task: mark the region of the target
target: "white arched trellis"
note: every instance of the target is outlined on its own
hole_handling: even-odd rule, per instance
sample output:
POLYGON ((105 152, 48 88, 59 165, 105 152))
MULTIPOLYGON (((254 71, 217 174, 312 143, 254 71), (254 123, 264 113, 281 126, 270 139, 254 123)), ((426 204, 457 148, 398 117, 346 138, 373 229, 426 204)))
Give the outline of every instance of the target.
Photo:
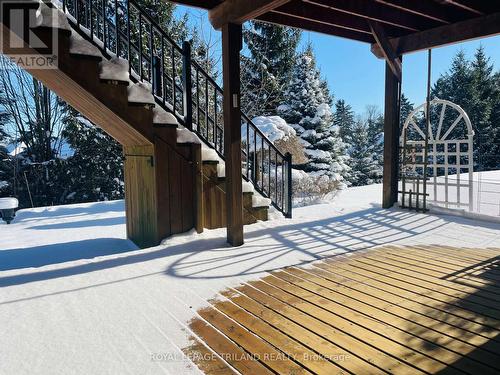
POLYGON ((427 104, 425 103, 415 108, 405 120, 400 141, 404 154, 401 167, 401 177, 403 198, 411 188, 413 193, 426 191, 428 195, 427 201, 446 207, 464 207, 473 212, 473 143, 474 131, 470 120, 466 112, 458 105, 447 100, 433 99, 430 103, 430 117, 428 133, 426 129, 427 104), (427 143, 427 160, 425 160, 425 147, 427 143), (426 133, 428 138, 426 143, 426 133))

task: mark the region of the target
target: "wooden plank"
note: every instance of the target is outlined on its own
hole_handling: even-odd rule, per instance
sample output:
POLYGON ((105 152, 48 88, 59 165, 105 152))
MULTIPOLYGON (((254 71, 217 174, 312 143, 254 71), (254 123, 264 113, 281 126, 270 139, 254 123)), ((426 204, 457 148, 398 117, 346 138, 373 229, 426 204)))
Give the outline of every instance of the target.
POLYGON ((222 26, 230 23, 237 24, 241 24, 246 21, 256 18, 261 15, 268 12, 273 9, 289 2, 291 0, 226 0, 219 5, 209 11, 209 19, 213 27, 217 30, 221 28, 222 26))
MULTIPOLYGON (((422 340, 410 334, 404 330, 398 330, 394 327, 389 326, 387 320, 380 321, 352 314, 357 309, 365 310, 369 308, 358 301, 346 298, 341 301, 348 307, 342 310, 341 304, 336 303, 340 296, 335 291, 324 287, 329 283, 320 278, 313 278, 305 274, 306 279, 297 277, 287 272, 275 272, 273 275, 291 284, 285 285, 283 289, 292 293, 296 292, 303 296, 307 296, 307 300, 315 300, 320 306, 328 308, 332 302, 334 306, 329 309, 333 314, 343 317, 356 324, 350 326, 350 332, 355 333, 357 337, 361 337, 365 340, 371 340, 380 350, 384 350, 398 358, 404 358, 408 361, 422 370, 434 373, 443 369, 446 365, 451 366, 460 359, 460 368, 455 369, 455 373, 461 373, 460 369, 471 371, 479 370, 492 375, 497 373, 497 371, 485 365, 480 364, 473 360, 432 341, 422 340), (315 293, 319 296, 327 299, 327 301, 310 296, 309 292, 315 293), (303 291, 293 286, 294 285, 303 289, 303 291)), ((339 326, 332 316, 329 321, 337 327, 339 326)), ((298 275, 304 275, 304 271, 294 269, 298 275)), ((447 371, 453 372, 452 368, 448 366, 447 371)), ((447 346, 452 346, 450 341, 447 346)), ((468 353, 467 347, 464 354, 468 353)), ((376 309, 372 309, 372 315, 376 309)), ((455 349, 460 346, 456 344, 455 349)))
POLYGON ((329 35, 337 36, 343 38, 354 40, 367 43, 374 43, 374 39, 371 34, 366 33, 331 25, 326 24, 304 19, 293 15, 286 15, 274 12, 270 12, 260 16, 257 20, 273 24, 282 25, 307 30, 329 35))
MULTIPOLYGON (((438 319, 446 319, 459 325, 463 323, 463 327, 472 327, 471 330, 477 329, 478 332, 500 329, 500 325, 497 320, 475 314, 475 313, 453 303, 454 300, 444 301, 440 301, 414 291, 412 284, 409 285, 396 279, 384 275, 391 271, 386 271, 382 274, 364 269, 359 269, 356 267, 348 267, 344 268, 338 265, 334 269, 329 265, 327 269, 329 272, 358 280, 358 282, 353 284, 348 284, 344 281, 349 288, 356 288, 360 285, 366 285, 375 287, 382 293, 389 293, 395 296, 397 302, 400 306, 410 308, 425 315, 438 319), (372 276, 367 279, 366 275, 372 276)), ((315 266, 323 268, 320 263, 315 266)))
MULTIPOLYGON (((438 267, 415 259, 407 258, 402 255, 392 254, 388 251, 386 252, 377 252, 377 254, 371 255, 375 259, 385 265, 387 264, 400 267, 400 271, 405 270, 413 271, 420 274, 420 279, 428 284, 429 289, 436 288, 436 290, 447 290, 442 293, 449 293, 457 296, 460 292, 460 296, 465 295, 474 294, 483 288, 495 292, 500 292, 500 288, 496 286, 493 282, 489 282, 479 278, 463 276, 470 284, 474 283, 476 286, 464 285, 444 279, 449 273, 444 273, 440 271, 438 267)), ((483 304, 494 307, 498 305, 494 299, 480 297, 472 299, 479 304, 483 304)), ((366 263, 366 260, 360 260, 358 261, 366 263)))
POLYGON ((412 253, 408 247, 402 251, 398 248, 392 247, 387 247, 382 252, 387 254, 391 254, 395 256, 400 256, 404 260, 406 259, 420 262, 422 266, 431 267, 432 270, 441 272, 442 276, 439 278, 445 278, 449 276, 463 274, 469 276, 477 277, 479 280, 483 279, 486 284, 490 284, 500 280, 500 270, 491 269, 487 266, 497 261, 498 257, 492 258, 485 261, 473 264, 459 264, 451 263, 440 257, 437 259, 434 257, 422 255, 418 253, 418 249, 414 249, 412 253))
MULTIPOLYGON (((366 345, 358 340, 352 338, 346 333, 341 334, 324 324, 290 307, 285 306, 277 301, 273 303, 259 299, 259 302, 244 295, 240 295, 231 297, 231 301, 235 303, 242 308, 252 313, 286 334, 301 342, 310 348, 328 358, 339 358, 345 351, 342 347, 348 347, 351 354, 346 361, 338 361, 338 365, 343 366, 347 366, 352 369, 353 373, 362 374, 380 374, 385 373, 382 369, 375 367, 379 364, 384 366, 384 361, 391 361, 388 357, 376 350, 371 351, 366 345)), ((389 366, 386 362, 385 367, 389 366)))
MULTIPOLYGON (((259 337, 268 342, 282 351, 288 356, 295 359, 313 373, 318 373, 341 374, 343 369, 330 362, 319 353, 313 351, 300 343, 300 341, 291 340, 290 337, 282 333, 266 322, 242 309, 230 302, 215 302, 214 306, 234 320, 259 337)), ((234 297, 234 292, 228 292, 230 297, 234 297)), ((344 356, 349 353, 343 352, 344 356)))
POLYGON ((230 368, 224 361, 195 337, 191 336, 189 339, 191 343, 187 348, 182 349, 183 353, 205 374, 222 375, 238 375, 238 373, 230 368))
POLYGON ((285 356, 279 351, 269 344, 252 334, 237 323, 213 308, 206 308, 198 312, 200 316, 215 327, 251 355, 252 355, 268 368, 279 373, 306 374, 311 373, 285 356))
MULTIPOLYGON (((471 344, 470 340, 462 340, 464 331, 448 326, 441 328, 442 333, 436 329, 436 322, 424 324, 418 324, 415 319, 416 314, 410 311, 388 312, 388 304, 381 305, 379 300, 364 293, 353 290, 346 291, 334 283, 326 272, 309 270, 305 271, 290 267, 287 272, 320 286, 319 288, 310 283, 307 290, 312 291, 311 286, 319 295, 328 297, 333 303, 323 301, 320 297, 310 296, 306 300, 338 314, 343 311, 345 317, 371 328, 377 332, 383 332, 387 336, 401 343, 412 343, 412 348, 417 347, 430 348, 434 345, 440 346, 462 355, 469 355, 469 357, 500 370, 500 354, 481 350, 481 345, 488 343, 489 339, 484 337, 476 341, 476 345, 471 344), (374 319, 382 324, 375 323, 365 319, 367 317, 374 319), (450 331, 454 332, 458 339, 449 336, 450 331)), ((499 343, 495 343, 495 348, 499 348, 499 343)))
POLYGON ((307 3, 320 5, 328 9, 331 9, 360 17, 364 19, 378 22, 399 27, 408 30, 409 32, 421 30, 432 27, 440 24, 432 20, 422 18, 395 8, 362 0, 303 0, 307 3))
POLYGON ((397 77, 393 73, 389 64, 386 61, 385 76, 385 92, 384 127, 384 156, 383 179, 383 191, 382 204, 383 208, 390 208, 397 202, 399 157, 399 118, 400 114, 399 101, 399 94, 400 84, 397 77))
MULTIPOLYGON (((349 269, 353 269, 363 273, 371 272, 373 276, 391 285, 398 287, 415 294, 414 298, 421 298, 431 304, 435 304, 452 305, 466 311, 464 316, 464 311, 455 311, 456 313, 460 312, 460 316, 473 319, 476 321, 480 318, 482 323, 496 328, 500 322, 496 318, 494 311, 478 304, 462 300, 457 296, 451 296, 436 291, 437 285, 433 285, 419 279, 419 285, 415 285, 415 278, 412 272, 404 271, 408 276, 396 273, 399 268, 398 266, 388 266, 384 264, 384 267, 378 267, 373 260, 366 262, 362 258, 354 262, 349 264, 349 269), (391 271, 395 271, 389 275, 388 275, 391 271), (421 286, 426 285, 427 287, 421 286)), ((345 268, 341 264, 339 267, 345 268)))
MULTIPOLYGON (((497 336, 497 332, 480 324, 450 314, 438 309, 432 304, 425 304, 409 293, 376 280, 365 280, 360 282, 359 274, 352 272, 346 282, 346 274, 329 265, 319 263, 307 271, 339 285, 336 291, 345 295, 367 303, 404 318, 410 317, 415 323, 454 338, 476 346, 480 346, 497 336), (403 297, 407 298, 413 303, 409 305, 402 305, 403 297)), ((500 341, 495 344, 500 351, 500 341)))
POLYGON ((242 185, 241 154, 241 121, 240 98, 240 51, 242 47, 242 26, 230 23, 223 25, 222 30, 223 60, 223 78, 224 96, 223 100, 224 114, 224 142, 226 182, 226 203, 227 237, 228 242, 233 246, 239 246, 243 244, 243 218, 242 185))
MULTIPOLYGON (((277 8, 273 9, 271 13, 280 14, 286 16, 317 23, 341 28, 367 34, 371 34, 370 28, 365 19, 349 14, 328 9, 327 8, 312 4, 305 5, 303 2, 295 0, 277 8)), ((386 30, 387 34, 393 37, 404 35, 406 34, 405 30, 391 25, 386 25, 386 30)))
MULTIPOLYGON (((454 23, 449 25, 445 25, 399 37, 390 39, 392 45, 398 55, 401 55, 422 50, 439 47, 461 42, 500 34, 500 12, 478 17, 454 23)), ((378 45, 374 43, 371 48, 372 52, 378 57, 383 59, 383 54, 378 45)))
POLYGON ((171 228, 172 234, 181 233, 183 232, 182 217, 182 201, 181 196, 182 192, 182 188, 180 175, 186 172, 181 169, 181 159, 179 155, 169 148, 169 170, 170 192, 171 228))
POLYGON ((397 80, 401 83, 402 75, 402 65, 401 58, 397 56, 393 48, 388 39, 386 32, 381 24, 377 22, 373 21, 369 21, 369 26, 373 35, 383 54, 387 64, 389 65, 394 76, 396 76, 397 80))
POLYGON ((462 20, 469 15, 458 10, 446 8, 436 3, 420 1, 414 1, 410 2, 406 0, 374 0, 379 3, 399 9, 403 11, 434 20, 441 23, 448 24, 462 20))
POLYGON ((201 319, 195 319, 188 324, 192 330, 215 352, 221 355, 230 365, 243 374, 257 374, 270 375, 274 373, 254 359, 245 351, 239 346, 201 319))
POLYGON ((193 163, 194 161, 193 170, 194 192, 195 202, 194 200, 195 212, 195 228, 198 234, 204 231, 204 218, 203 211, 204 213, 203 184, 203 169, 201 151, 201 145, 197 144, 192 144, 193 156, 193 163))

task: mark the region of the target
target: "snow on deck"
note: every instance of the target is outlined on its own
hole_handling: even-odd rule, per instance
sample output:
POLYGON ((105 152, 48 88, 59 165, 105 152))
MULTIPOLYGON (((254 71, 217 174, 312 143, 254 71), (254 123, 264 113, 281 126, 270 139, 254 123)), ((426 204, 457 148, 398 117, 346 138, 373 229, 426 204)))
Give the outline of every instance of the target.
POLYGON ((124 374, 147 373, 151 374, 200 373, 179 350, 188 345, 189 330, 186 324, 218 291, 246 280, 261 277, 267 271, 293 264, 303 264, 337 253, 352 253, 359 249, 388 243, 411 244, 441 244, 466 247, 500 247, 500 224, 450 216, 412 213, 396 209, 382 210, 377 203, 382 194, 380 184, 366 187, 351 188, 341 194, 334 203, 299 208, 294 211, 294 218, 259 223, 245 227, 245 245, 234 249, 225 244, 225 229, 207 230, 201 235, 190 233, 169 238, 160 246, 139 251, 125 236, 124 202, 119 201, 22 210, 11 225, 0 224, 0 374, 90 374, 124 374))

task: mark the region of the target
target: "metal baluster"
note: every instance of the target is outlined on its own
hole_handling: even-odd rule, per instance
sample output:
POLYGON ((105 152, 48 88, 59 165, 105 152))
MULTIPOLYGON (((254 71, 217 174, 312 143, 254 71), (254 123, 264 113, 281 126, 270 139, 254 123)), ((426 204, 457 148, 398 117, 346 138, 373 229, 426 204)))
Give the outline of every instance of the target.
POLYGON ((93 40, 94 34, 94 24, 93 19, 94 21, 93 12, 93 0, 89 0, 90 18, 90 36, 91 40, 93 40))
POLYGON ((154 37, 153 25, 151 21, 149 24, 150 25, 149 30, 150 35, 149 36, 149 47, 150 67, 149 71, 150 71, 149 77, 151 85, 152 94, 154 95, 155 94, 154 85, 154 79, 153 75, 154 75, 153 71, 154 61, 154 55, 153 51, 154 45, 153 41, 154 37))
POLYGON ((246 158, 246 176, 250 181, 249 169, 250 161, 249 163, 250 153, 250 146, 249 129, 250 125, 248 121, 247 120, 246 133, 246 153, 247 151, 246 158))
POLYGON ((261 181, 262 189, 263 193, 265 191, 264 180, 264 139, 261 135, 261 181))
POLYGON ((192 73, 191 69, 192 65, 191 56, 191 45, 188 41, 184 41, 182 50, 183 64, 183 107, 184 123, 185 127, 191 130, 193 129, 192 122, 193 124, 192 93, 192 73))
POLYGON ((271 197, 271 146, 272 145, 268 144, 268 196, 271 197))
POLYGON ((140 78, 142 81, 143 77, 143 60, 142 41, 142 16, 140 12, 138 12, 139 22, 139 68, 139 72, 140 78))
POLYGON ((217 145, 217 139, 216 137, 217 127, 217 89, 218 88, 214 87, 214 129, 213 133, 214 137, 214 144, 217 145))
POLYGON ((114 0, 115 8, 115 35, 116 41, 115 39, 116 47, 116 56, 119 57, 120 57, 119 43, 119 31, 118 10, 118 1, 116 0, 114 0))
POLYGON ((107 39, 106 32, 106 15, 105 4, 105 0, 102 0, 102 10, 103 28, 103 45, 105 53, 106 51, 106 44, 107 46, 106 39, 107 39))
POLYGON ((205 76, 205 114, 206 134, 206 139, 209 140, 209 112, 208 114, 209 107, 209 103, 208 105, 209 99, 208 91, 209 85, 208 80, 208 76, 205 76))
POLYGON ((172 95, 173 103, 172 103, 174 115, 176 112, 176 85, 175 78, 176 80, 176 75, 175 68, 176 70, 175 61, 175 49, 173 43, 171 46, 172 50, 171 55, 172 75, 172 95))
POLYGON ((162 101, 164 105, 166 102, 166 85, 164 68, 165 64, 165 48, 164 37, 165 36, 161 35, 161 70, 160 68, 161 74, 161 79, 163 83, 161 93, 162 101))
POLYGON ((199 91, 199 70, 197 67, 196 72, 196 97, 197 117, 197 131, 200 135, 200 124, 201 126, 200 117, 200 110, 199 91))
POLYGON ((275 151, 275 200, 277 203, 278 199, 278 154, 276 150, 275 151))
POLYGON ((287 160, 287 208, 285 216, 287 218, 292 218, 292 155, 288 152, 285 156, 287 160))
POLYGON ((253 179, 256 184, 257 184, 258 179, 257 174, 257 135, 255 129, 253 129, 254 135, 254 143, 253 160, 252 169, 253 179))
POLYGON ((79 0, 75 0, 75 12, 77 24, 77 26, 80 26, 80 17, 79 10, 80 12, 79 7, 79 0))
POLYGON ((131 45, 131 25, 130 14, 131 16, 130 9, 130 3, 128 0, 126 1, 127 7, 127 36, 128 38, 127 43, 128 57, 129 63, 128 65, 129 75, 131 74, 132 66, 131 45))

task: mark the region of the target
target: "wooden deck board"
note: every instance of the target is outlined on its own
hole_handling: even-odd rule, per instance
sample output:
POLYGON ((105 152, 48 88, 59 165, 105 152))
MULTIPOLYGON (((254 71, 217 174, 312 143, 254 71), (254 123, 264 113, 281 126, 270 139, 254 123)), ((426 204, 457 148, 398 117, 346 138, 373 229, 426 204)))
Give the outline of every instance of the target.
POLYGON ((200 318, 191 321, 190 328, 210 349, 195 342, 188 350, 207 354, 211 350, 221 355, 209 363, 196 363, 207 374, 227 374, 235 370, 243 374, 277 373, 282 374, 379 374, 500 374, 500 271, 497 265, 500 249, 467 249, 433 246, 384 246, 348 256, 342 255, 334 256, 306 267, 289 267, 264 277, 221 292, 223 298, 212 301, 212 306, 199 311, 200 318), (242 362, 233 359, 244 354, 251 354, 242 362))

